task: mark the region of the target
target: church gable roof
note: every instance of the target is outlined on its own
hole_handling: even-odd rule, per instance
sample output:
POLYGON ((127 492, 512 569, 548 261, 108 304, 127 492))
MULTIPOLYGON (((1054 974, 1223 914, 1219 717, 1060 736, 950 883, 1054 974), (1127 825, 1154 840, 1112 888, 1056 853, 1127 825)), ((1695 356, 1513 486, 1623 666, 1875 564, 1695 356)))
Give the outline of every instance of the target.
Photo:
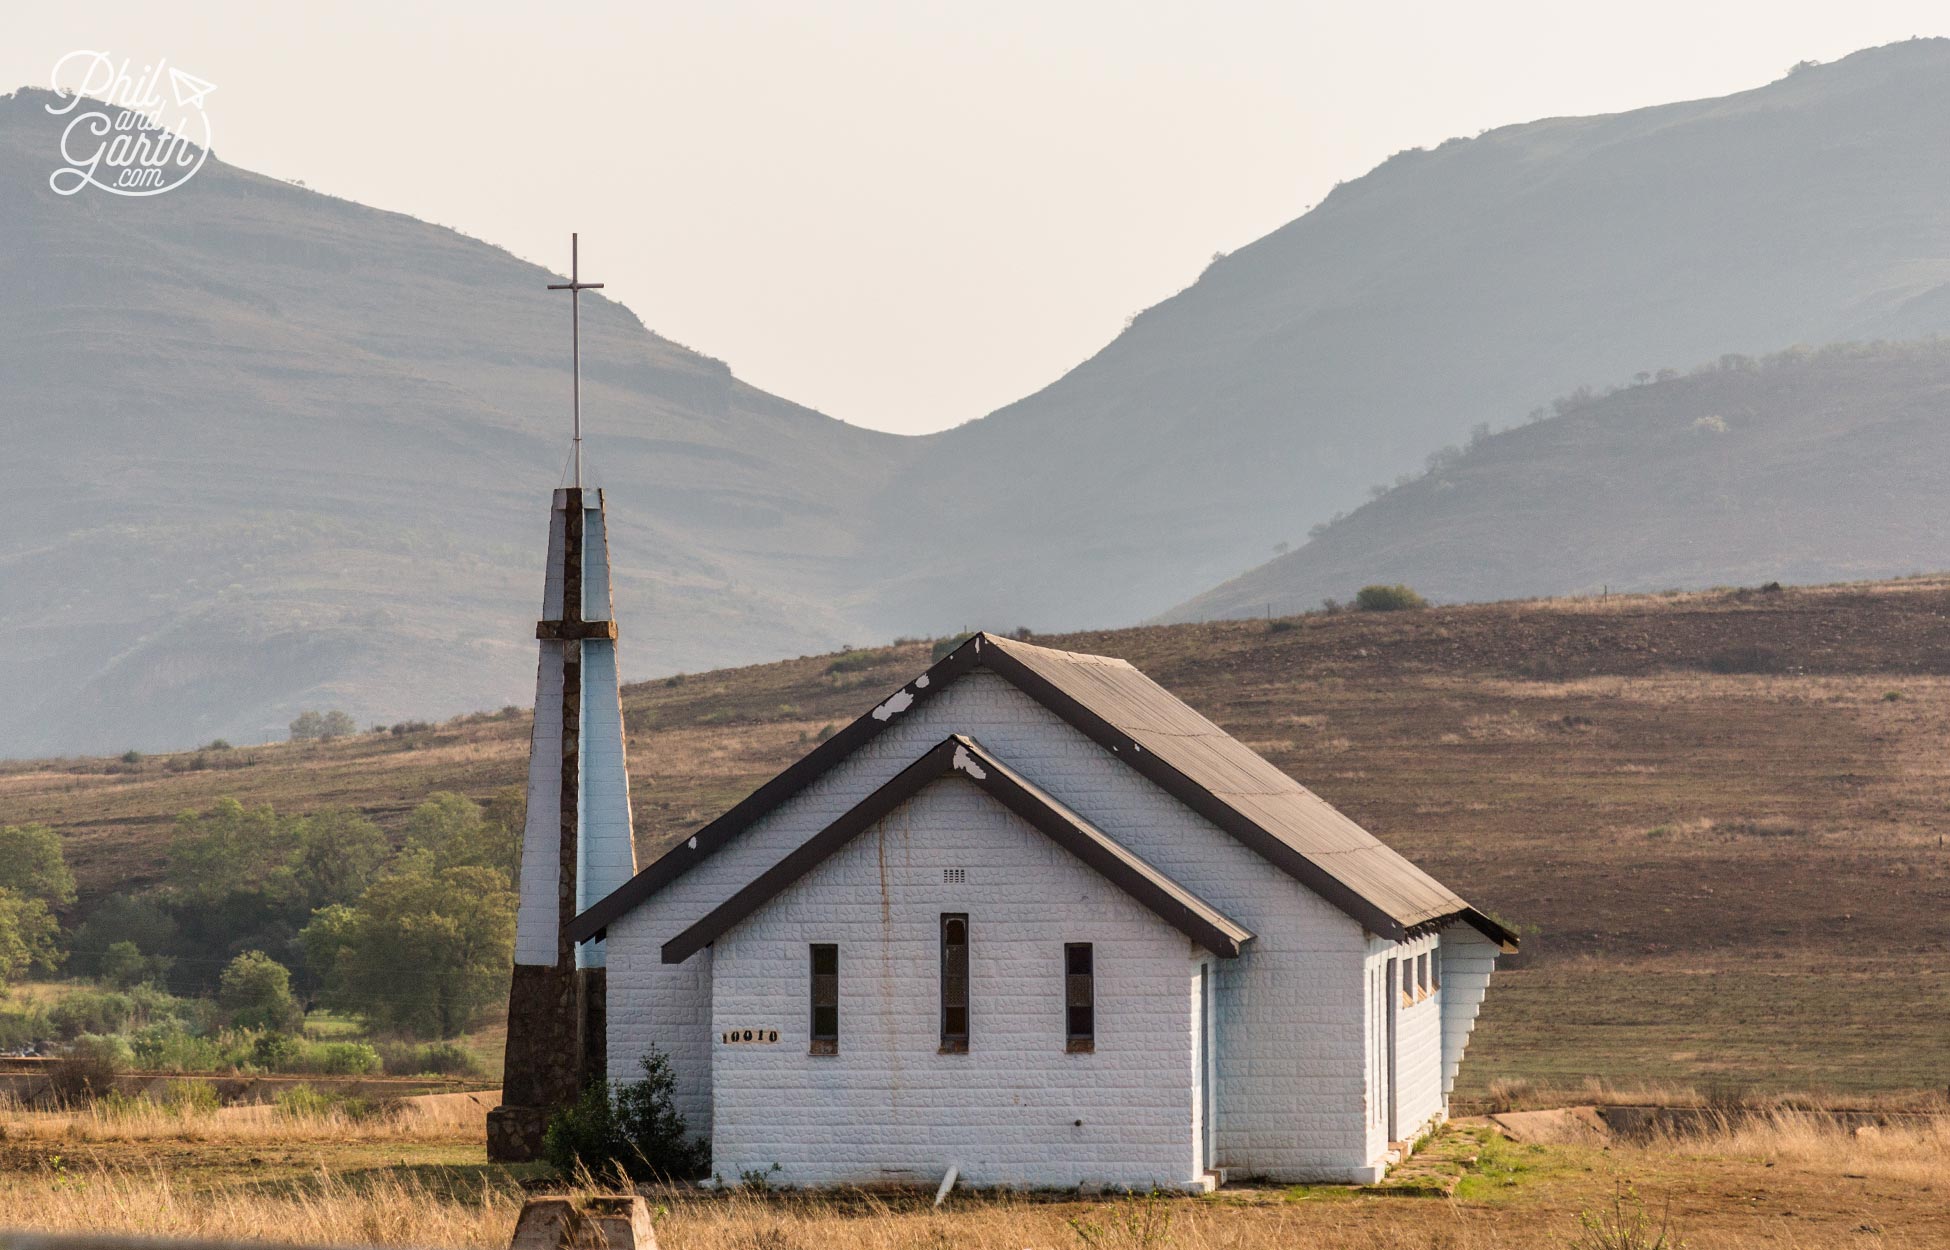
POLYGON ((1274 865, 1377 934, 1396 939, 1454 920, 1464 920, 1507 949, 1516 949, 1517 937, 1123 660, 1039 647, 982 632, 650 865, 571 923, 568 935, 577 942, 600 934, 608 924, 705 859, 875 737, 897 719, 978 667, 997 674, 1274 865))
POLYGON ((959 734, 950 736, 662 947, 663 963, 681 963, 765 905, 857 836, 932 784, 947 778, 960 778, 982 790, 1192 940, 1221 957, 1234 958, 1253 935, 1002 762, 973 739, 959 734))

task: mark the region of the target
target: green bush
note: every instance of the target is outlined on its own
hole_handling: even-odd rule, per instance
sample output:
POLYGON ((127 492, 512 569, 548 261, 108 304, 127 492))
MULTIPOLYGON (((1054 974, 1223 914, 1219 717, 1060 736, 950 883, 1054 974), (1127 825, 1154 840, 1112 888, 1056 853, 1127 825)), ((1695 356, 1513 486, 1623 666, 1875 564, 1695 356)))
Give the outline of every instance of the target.
POLYGON ((483 1071, 479 1058, 465 1046, 455 1042, 381 1042, 377 1049, 385 1071, 392 1075, 479 1075, 483 1071))
POLYGON ((293 1070, 290 1065, 296 1060, 303 1044, 300 1038, 278 1032, 268 1032, 258 1035, 252 1045, 250 1062, 253 1066, 267 1072, 284 1072, 293 1070))
POLYGON ((879 666, 893 658, 887 651, 879 649, 848 650, 831 660, 824 671, 829 675, 835 675, 861 671, 879 666))
POLYGON ((931 649, 931 662, 938 662, 950 654, 973 636, 973 632, 963 632, 936 639, 931 649))
POLYGON ((347 1041, 321 1042, 281 1033, 267 1032, 256 1036, 251 1048, 250 1065, 264 1072, 330 1075, 367 1075, 380 1071, 382 1061, 377 1051, 367 1043, 347 1041))
POLYGON ((291 992, 289 970, 261 951, 247 951, 233 958, 223 971, 218 992, 218 1003, 234 1027, 250 1029, 281 1030, 298 1027, 304 1016, 291 992))
POLYGON ((25 1050, 50 1036, 51 1030, 44 1013, 37 1011, 20 1012, 0 1012, 0 1051, 13 1052, 25 1050))
POLYGON ((667 1057, 654 1047, 640 1059, 644 1079, 612 1086, 604 1081, 591 1082, 576 1103, 554 1114, 544 1136, 543 1156, 565 1176, 584 1168, 599 1174, 620 1170, 633 1180, 692 1179, 709 1167, 708 1144, 690 1137, 685 1119, 673 1106, 674 1076, 667 1057))
POLYGON ((51 1087, 60 1104, 71 1106, 85 1104, 107 1095, 113 1090, 116 1076, 132 1067, 132 1055, 127 1044, 120 1037, 84 1035, 73 1042, 67 1052, 51 1067, 51 1087))
POLYGON ((337 1042, 307 1043, 299 1059, 305 1066, 299 1070, 329 1075, 367 1075, 379 1072, 382 1066, 381 1058, 372 1045, 361 1042, 339 1041, 337 1042))
POLYGON ((274 1096, 273 1104, 277 1114, 283 1117, 297 1119, 317 1119, 327 1117, 335 1108, 335 1100, 329 1093, 319 1090, 308 1084, 301 1083, 279 1091, 274 1096))
POLYGON ((1356 594, 1355 605, 1358 610, 1377 612, 1421 609, 1428 606, 1427 601, 1414 590, 1403 584, 1386 585, 1376 584, 1362 587, 1356 594))
POLYGON ((301 1083, 278 1092, 274 1098, 274 1109, 279 1116, 295 1119, 321 1119, 336 1114, 355 1121, 372 1120, 386 1115, 394 1106, 367 1098, 318 1089, 308 1084, 301 1083))
POLYGON ((158 1101, 164 1110, 173 1115, 181 1116, 212 1113, 221 1107, 221 1098, 215 1086, 205 1081, 173 1080, 163 1084, 158 1101))
POLYGON ((146 1071, 179 1072, 211 1072, 228 1070, 238 1066, 238 1057, 229 1053, 214 1039, 190 1032, 182 1021, 174 1018, 154 1022, 133 1031, 128 1038, 137 1066, 146 1071))
POLYGON ((70 994, 47 1011, 48 1022, 62 1039, 71 1040, 86 1034, 105 1035, 119 1033, 128 1027, 136 1012, 135 1003, 129 995, 115 992, 84 990, 70 994))

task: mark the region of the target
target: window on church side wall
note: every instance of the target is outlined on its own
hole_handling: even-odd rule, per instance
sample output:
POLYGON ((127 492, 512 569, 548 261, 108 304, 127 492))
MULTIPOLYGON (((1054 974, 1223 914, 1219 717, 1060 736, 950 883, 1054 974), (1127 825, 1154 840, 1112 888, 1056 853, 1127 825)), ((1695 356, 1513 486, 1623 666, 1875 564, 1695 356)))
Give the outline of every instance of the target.
POLYGON ((1072 1053, 1094 1053, 1095 1030, 1094 1007, 1094 951, 1091 943, 1071 943, 1064 946, 1065 972, 1065 1005, 1067 1050, 1072 1053))
POLYGON ((968 1050, 970 1029, 969 1012, 969 922, 967 914, 942 914, 940 920, 940 1050, 945 1053, 964 1053, 968 1050))
POLYGON ((811 1052, 817 1054, 837 1054, 838 1047, 838 957, 836 944, 811 944, 810 949, 810 1024, 811 1052))

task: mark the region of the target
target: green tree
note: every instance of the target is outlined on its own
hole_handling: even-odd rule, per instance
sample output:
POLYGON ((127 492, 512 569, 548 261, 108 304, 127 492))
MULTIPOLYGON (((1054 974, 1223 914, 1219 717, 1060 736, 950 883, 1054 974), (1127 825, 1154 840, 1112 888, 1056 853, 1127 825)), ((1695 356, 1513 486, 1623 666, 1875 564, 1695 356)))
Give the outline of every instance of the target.
POLYGON ((217 1003, 232 1027, 290 1032, 302 1023, 302 1013, 291 993, 289 971, 263 952, 254 950, 241 953, 224 968, 219 986, 217 1003))
POLYGON ((436 868, 483 867, 499 870, 513 881, 520 854, 519 810, 498 795, 488 810, 464 796, 449 792, 436 792, 414 809, 407 822, 405 840, 407 849, 427 852, 436 868))
POLYGON ((0 888, 13 890, 26 897, 41 899, 51 907, 74 903, 76 895, 74 878, 65 860, 60 839, 54 830, 43 824, 32 824, 0 826, 0 888))
POLYGON ((63 957, 58 944, 58 924, 43 899, 27 896, 14 889, 0 888, 0 986, 18 979, 34 969, 52 973, 59 965, 63 957))
POLYGON ((127 989, 150 979, 155 966, 150 960, 133 941, 121 940, 109 945, 101 954, 97 963, 96 971, 101 980, 118 988, 127 989))
POLYGON ((85 975, 107 976, 105 962, 109 948, 125 942, 152 959, 174 949, 178 943, 179 927, 166 910, 152 899, 115 895, 102 901, 74 932, 71 942, 73 969, 85 975))
POLYGON ((207 813, 186 812, 178 816, 169 854, 167 880, 179 899, 194 906, 213 903, 244 890, 262 886, 275 868, 284 864, 297 846, 293 822, 281 821, 270 805, 247 810, 238 800, 226 796, 207 813))
POLYGON ((329 907, 320 911, 300 936, 309 962, 325 976, 325 1004, 363 1016, 374 1026, 422 1036, 452 1037, 466 1030, 504 995, 513 946, 516 902, 507 874, 497 869, 471 865, 441 868, 424 848, 403 853, 393 870, 377 879, 355 907, 329 907))
POLYGON ((356 901, 373 880, 392 851, 386 836, 375 824, 355 812, 335 808, 298 821, 295 833, 296 848, 290 863, 298 890, 304 895, 308 910, 356 901))
POLYGON ((324 986, 335 1003, 343 999, 342 990, 351 974, 352 952, 362 939, 360 930, 364 917, 357 907, 349 904, 332 904, 317 910, 297 937, 308 973, 324 986))
POLYGON ((357 724, 350 715, 340 710, 333 709, 322 713, 314 710, 304 710, 289 725, 291 741, 328 741, 357 732, 357 724))

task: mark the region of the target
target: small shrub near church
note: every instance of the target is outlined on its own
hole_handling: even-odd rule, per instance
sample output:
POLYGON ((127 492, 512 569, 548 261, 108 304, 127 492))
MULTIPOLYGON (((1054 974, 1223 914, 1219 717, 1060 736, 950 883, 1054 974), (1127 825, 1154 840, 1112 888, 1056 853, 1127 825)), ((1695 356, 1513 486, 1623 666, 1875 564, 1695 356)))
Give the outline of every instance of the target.
POLYGON ((619 1171, 637 1180, 690 1179, 700 1175, 709 1164, 707 1144, 690 1136, 686 1119, 673 1106, 674 1076, 666 1056, 654 1047, 641 1058, 644 1079, 615 1085, 602 1081, 591 1082, 575 1104, 556 1113, 549 1123, 544 1140, 544 1157, 559 1171, 568 1176, 585 1169, 601 1177, 619 1171))

